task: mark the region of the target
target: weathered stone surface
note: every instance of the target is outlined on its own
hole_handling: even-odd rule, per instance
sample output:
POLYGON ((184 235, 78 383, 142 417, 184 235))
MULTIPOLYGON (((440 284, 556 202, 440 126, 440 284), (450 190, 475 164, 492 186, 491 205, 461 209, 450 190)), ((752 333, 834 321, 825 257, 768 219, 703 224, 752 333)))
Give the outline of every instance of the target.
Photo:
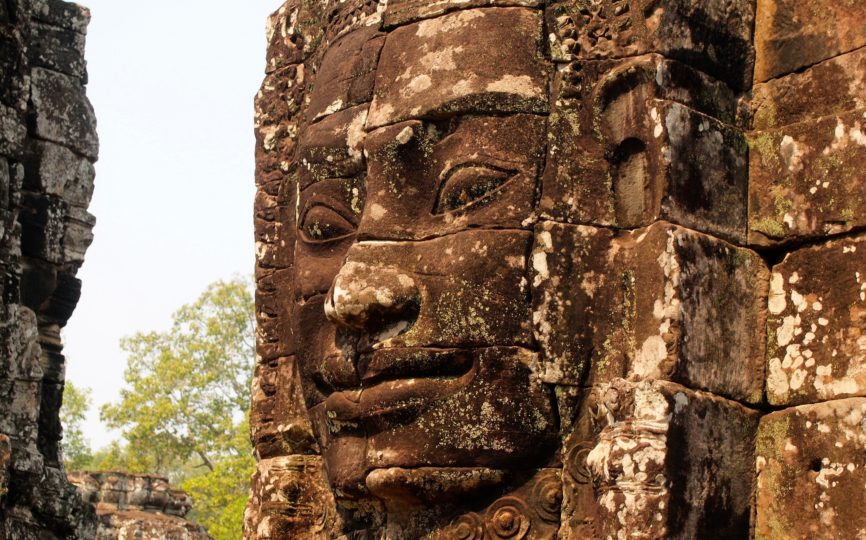
MULTIPOLYGON (((794 73, 756 86, 751 106, 753 127, 757 130, 749 135, 751 150, 750 241, 757 244, 769 244, 840 233, 864 226, 864 190, 861 173, 866 159, 866 137, 862 132, 866 123, 866 84, 866 59, 863 48, 819 63, 800 73, 794 73)), ((791 35, 789 45, 813 50, 806 39, 795 31, 791 35)), ((801 58, 804 52, 789 52, 792 59, 801 58)), ((818 33, 813 38, 823 40, 818 33)), ((793 4, 784 9, 794 9, 793 4)))
POLYGON ((796 251, 788 255, 782 263, 773 268, 769 300, 767 397, 772 405, 791 405, 835 399, 845 397, 866 395, 866 270, 866 237, 858 236, 796 251))
POLYGON ((758 0, 755 33, 756 58, 755 63, 755 81, 760 82, 796 71, 866 45, 866 33, 863 22, 866 15, 866 7, 860 1, 840 2, 832 0, 758 0))
MULTIPOLYGON (((513 493, 496 500, 485 508, 480 508, 478 512, 468 512, 454 518, 450 525, 431 537, 436 540, 448 540, 454 538, 522 538, 533 540, 556 538, 562 501, 560 469, 542 469, 533 473, 531 478, 513 493)), ((399 535, 402 531, 400 527, 394 525, 389 532, 399 535)))
POLYGON ((33 104, 33 115, 35 126, 34 135, 64 145, 92 160, 97 159, 98 143, 95 128, 96 122, 93 110, 79 81, 67 75, 41 68, 33 68, 31 78, 31 97, 33 104))
POLYGON ((318 456, 290 455, 261 460, 252 479, 252 492, 251 503, 245 514, 244 524, 245 536, 262 540, 280 540, 286 538, 309 538, 313 540, 324 540, 337 537, 342 523, 322 468, 322 459, 318 456))
POLYGON ((395 29, 388 35, 376 76, 376 88, 367 128, 379 127, 412 118, 449 115, 459 112, 546 112, 548 107, 549 66, 539 55, 543 40, 541 14, 535 10, 520 8, 490 8, 461 11, 395 29), (505 51, 497 40, 505 30, 512 45, 505 51))
POLYGON ((95 506, 99 522, 95 537, 98 540, 159 540, 168 538, 180 540, 209 540, 211 536, 201 527, 183 519, 192 506, 192 500, 185 492, 172 488, 165 477, 109 472, 69 472, 69 479, 80 491, 84 501, 95 506))
POLYGON ((860 538, 866 535, 866 516, 861 510, 866 500, 866 474, 862 457, 866 436, 864 421, 866 417, 866 399, 853 398, 797 407, 770 414, 761 419, 758 435, 757 458, 758 482, 755 538, 759 540, 860 538))
POLYGON ((538 176, 545 146, 546 119, 542 116, 518 114, 511 116, 475 116, 439 129, 431 122, 410 121, 372 131, 363 146, 367 157, 366 203, 359 227, 359 237, 380 240, 418 240, 478 227, 515 229, 528 228, 535 204, 538 176))
POLYGON ((66 478, 62 463, 60 411, 65 367, 60 331, 69 319, 80 295, 80 283, 75 276, 92 237, 93 217, 86 211, 93 189, 93 165, 97 149, 94 115, 84 92, 84 31, 90 14, 82 7, 57 0, 8 0, 0 8, 0 293, 0 421, 2 494, 0 498, 0 538, 35 540, 94 538, 96 534, 96 515, 66 478))
POLYGON ((31 65, 47 68, 82 79, 86 79, 86 66, 84 58, 85 35, 74 31, 60 28, 46 24, 34 23, 31 27, 31 44, 28 50, 28 55, 31 65))
POLYGON ((294 358, 281 358, 257 364, 253 384, 253 391, 251 407, 251 435, 256 456, 260 459, 299 454, 298 455, 315 453, 316 445, 309 420, 303 413, 303 398, 294 358))
POLYGON ((362 103, 369 103, 372 98, 376 64, 384 41, 384 36, 380 35, 375 27, 367 27, 353 32, 343 37, 327 49, 316 77, 316 86, 322 88, 313 94, 313 98, 307 106, 307 114, 310 121, 314 121, 328 115, 362 103))
POLYGON ((866 108, 814 119, 773 130, 753 132, 749 135, 750 155, 750 190, 749 241, 756 244, 767 244, 804 238, 814 238, 846 232, 866 224, 866 186, 862 175, 866 166, 866 108))
POLYGON ((549 8, 554 52, 564 59, 592 60, 603 58, 623 58, 654 52, 683 61, 723 81, 738 92, 750 87, 754 62, 754 50, 751 38, 755 13, 754 0, 713 0, 697 3, 686 0, 662 0, 649 3, 635 0, 609 0, 588 2, 581 0, 558 0, 550 2, 549 8))
POLYGON ((99 516, 99 527, 94 538, 98 540, 160 540, 169 538, 173 540, 207 540, 211 538, 202 527, 175 516, 154 514, 135 510, 130 510, 110 513, 99 516))
POLYGON ((750 523, 750 505, 754 491, 754 452, 759 413, 733 402, 667 382, 627 383, 621 379, 594 389, 598 414, 607 419, 597 443, 585 456, 586 463, 597 486, 600 537, 667 538, 748 538, 750 523))
POLYGON ((747 145, 740 131, 716 118, 733 121, 736 107, 733 95, 723 85, 679 63, 668 61, 657 55, 647 55, 620 61, 587 62, 578 73, 565 68, 558 73, 554 90, 558 100, 551 119, 551 134, 541 202, 543 215, 559 221, 617 227, 635 227, 648 225, 658 219, 667 219, 700 230, 742 242, 746 235, 748 172, 747 145))
POLYGON ((74 31, 85 35, 91 19, 90 11, 86 7, 76 4, 58 0, 32 0, 32 16, 35 20, 64 29, 74 31))
POLYGON ((449 12, 461 9, 485 7, 510 7, 514 6, 527 7, 538 7, 544 4, 544 0, 414 0, 390 0, 385 7, 384 22, 386 29, 422 19, 433 18, 449 12))
POLYGON ((866 49, 859 49, 851 53, 842 55, 820 63, 802 72, 797 72, 755 85, 750 105, 753 129, 761 131, 771 130, 797 123, 821 118, 866 107, 866 49))
POLYGON ((68 473, 69 480, 81 491, 84 500, 97 506, 101 511, 116 510, 139 510, 162 513, 182 517, 191 509, 192 500, 185 492, 171 488, 166 478, 152 475, 138 475, 116 472, 73 472, 68 473))
POLYGON ((760 257, 752 251, 736 247, 709 236, 664 223, 616 236, 606 229, 543 222, 537 229, 533 254, 533 317, 537 338, 545 357, 540 376, 549 383, 577 385, 603 383, 622 376, 635 381, 665 379, 751 403, 760 402, 763 388, 764 336, 754 331, 765 324, 769 271, 760 257), (585 329, 575 337, 574 329, 585 329))
POLYGON ((61 196, 72 205, 88 207, 93 192, 95 172, 92 162, 79 156, 64 146, 44 141, 30 140, 28 144, 24 189, 31 191, 42 192, 52 195, 61 196))
MULTIPOLYGON (((363 129, 368 116, 368 105, 360 105, 330 115, 321 121, 307 128, 299 144, 300 170, 299 186, 304 190, 314 183, 325 180, 337 181, 356 176, 364 171, 363 148, 364 133, 363 129)), ((354 195, 352 212, 359 215, 364 201, 358 193, 354 195)))
MULTIPOLYGON (((798 52, 798 72, 753 86, 755 1, 634 0, 291 1, 271 18, 267 74, 256 104, 256 204, 258 353, 252 433, 260 463, 245 521, 247 538, 750 538, 763 501, 754 498, 758 418, 768 409, 766 388, 770 269, 806 239, 820 252, 819 239, 860 229, 859 144, 864 99, 862 50, 814 62, 798 52), (813 187, 819 173, 838 179, 826 201, 798 198, 813 187), (763 226, 772 211, 801 212, 796 231, 763 226), (778 165, 798 158, 804 170, 789 174, 778 165), (850 206, 840 226, 833 214, 841 204, 850 206), (767 146, 760 138, 778 132, 779 140, 767 146)), ((840 312, 848 309, 822 271, 812 275, 840 312)), ((850 348, 859 342, 859 326, 852 324, 832 336, 850 348)), ((789 38, 801 30, 799 20, 778 18, 789 38)), ((857 265, 826 255, 827 266, 847 272, 857 265)), ((838 294, 859 293, 845 275, 838 294)))
POLYGON ((3 504, 8 494, 8 488, 10 481, 11 450, 12 450, 10 438, 6 435, 0 434, 0 504, 3 504))

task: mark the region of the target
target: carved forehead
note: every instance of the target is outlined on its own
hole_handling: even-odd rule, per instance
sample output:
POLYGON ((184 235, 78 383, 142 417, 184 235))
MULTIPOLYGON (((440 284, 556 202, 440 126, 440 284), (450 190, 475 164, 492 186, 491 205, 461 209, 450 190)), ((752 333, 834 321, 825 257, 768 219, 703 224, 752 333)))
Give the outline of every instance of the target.
POLYGON ((543 53, 543 17, 541 11, 527 8, 493 8, 461 10, 397 27, 384 35, 370 26, 348 32, 330 45, 322 55, 314 83, 307 99, 307 121, 313 123, 349 107, 372 101, 367 130, 409 119, 439 117, 465 113, 547 112, 549 104, 548 92, 551 68, 543 53))
MULTIPOLYGON (((519 7, 466 8, 439 16, 406 23, 384 33, 375 26, 364 26, 340 33, 312 62, 314 77, 305 100, 306 127, 300 140, 300 151, 296 158, 301 164, 301 189, 322 178, 351 176, 364 170, 360 150, 365 133, 409 119, 435 119, 466 114, 547 113, 549 106, 548 88, 552 67, 543 54, 543 19, 541 10, 519 7)), ((405 5, 397 14, 436 13, 420 6, 405 5)))
POLYGON ((550 64, 542 56, 542 16, 541 11, 523 8, 487 8, 464 10, 400 27, 390 33, 385 42, 376 75, 375 90, 368 123, 370 129, 412 118, 421 118, 465 112, 495 113, 500 112, 547 112, 550 64))

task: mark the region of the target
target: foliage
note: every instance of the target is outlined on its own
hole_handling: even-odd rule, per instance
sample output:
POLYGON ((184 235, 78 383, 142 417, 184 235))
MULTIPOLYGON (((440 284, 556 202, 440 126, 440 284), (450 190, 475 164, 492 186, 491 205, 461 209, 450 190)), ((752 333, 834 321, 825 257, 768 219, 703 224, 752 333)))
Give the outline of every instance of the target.
POLYGON ((125 444, 116 443, 93 456, 94 469, 164 474, 190 493, 195 502, 190 518, 205 526, 216 540, 235 539, 240 535, 244 502, 248 495, 248 481, 253 469, 246 412, 249 406, 254 358, 254 320, 253 297, 249 280, 237 279, 212 283, 197 300, 173 313, 173 325, 165 332, 139 333, 122 341, 121 347, 129 357, 119 401, 102 407, 102 420, 110 427, 121 431, 125 444))
MULTIPOLYGON (((210 534, 217 539, 238 538, 243 514, 249 494, 249 477, 256 464, 250 452, 220 459, 212 470, 200 475, 190 477, 180 485, 182 489, 191 495, 196 504, 188 517, 195 521, 206 525, 210 534)), ((241 429, 236 432, 238 439, 235 444, 239 447, 247 445, 248 421, 244 421, 241 429)))
POLYGON ((85 437, 83 431, 83 424, 86 419, 87 412, 91 405, 91 390, 87 388, 79 388, 70 381, 66 381, 64 391, 63 402, 60 413, 60 418, 64 428, 63 435, 64 461, 67 470, 81 470, 89 467, 92 458, 89 442, 85 437))

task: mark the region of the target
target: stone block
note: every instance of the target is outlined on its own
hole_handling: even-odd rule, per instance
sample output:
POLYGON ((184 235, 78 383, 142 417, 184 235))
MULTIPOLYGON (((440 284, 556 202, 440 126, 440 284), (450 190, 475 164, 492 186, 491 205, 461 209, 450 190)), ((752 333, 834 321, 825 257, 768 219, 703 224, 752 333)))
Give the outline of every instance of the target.
POLYGON ((316 75, 316 91, 312 93, 306 111, 308 121, 313 122, 323 117, 357 105, 370 102, 373 96, 373 87, 379 54, 385 41, 385 37, 379 34, 376 27, 367 27, 352 32, 339 39, 326 50, 316 75))
POLYGON ((295 342, 291 327, 291 311, 292 303, 286 300, 294 297, 293 278, 293 269, 289 269, 262 271, 257 272, 256 305, 257 333, 257 342, 259 346, 259 355, 262 360, 270 360, 283 356, 293 355, 295 351, 295 342))
POLYGON ((272 270, 277 270, 291 268, 294 260, 293 250, 287 249, 281 242, 287 245, 294 241, 296 224, 295 219, 295 207, 293 203, 295 199, 295 193, 286 194, 287 198, 280 197, 277 207, 263 211, 268 212, 273 212, 273 221, 258 219, 254 220, 256 228, 255 247, 258 266, 272 270))
POLYGON ((789 539, 794 540, 854 539, 866 536, 866 514, 861 510, 866 502, 866 470, 863 459, 863 450, 866 445, 866 398, 851 398, 810 405, 799 406, 770 414, 762 418, 758 432, 756 461, 758 474, 756 501, 756 522, 754 539, 759 540, 789 539))
POLYGON ((32 113, 36 137, 61 144, 92 160, 97 159, 98 145, 95 116, 91 105, 79 80, 73 77, 41 68, 34 68, 31 73, 31 98, 33 105, 32 113))
POLYGON ((90 160, 79 156, 64 146, 49 142, 30 139, 26 148, 24 189, 32 191, 39 191, 62 198, 71 205, 85 207, 90 203, 94 188, 95 170, 90 160))
POLYGON ((30 27, 31 36, 27 52, 30 65, 46 68, 72 76, 86 82, 86 63, 84 58, 85 40, 84 34, 50 25, 34 22, 30 27))
POLYGON ((0 104, 10 107, 21 112, 26 109, 29 96, 29 90, 27 82, 28 70, 27 61, 20 35, 13 32, 0 32, 0 104))
POLYGON ((783 262, 773 268, 768 307, 768 350, 767 395, 771 405, 784 406, 866 395, 866 236, 857 236, 795 251, 786 256, 783 262))
MULTIPOLYGON (((41 394, 41 383, 36 381, 12 381, 5 379, 0 379, 0 398, 7 404, 5 408, 0 414, 0 432, 12 435, 16 447, 30 447, 36 455, 36 444, 38 433, 38 419, 40 410, 41 394)), ((22 461, 25 457, 16 451, 13 455, 13 467, 17 470, 31 470, 30 464, 22 461)), ((40 455, 38 467, 42 466, 40 455)))
POLYGON ((263 540, 279 540, 287 538, 308 538, 312 540, 325 540, 338 537, 342 526, 342 520, 337 510, 333 495, 324 476, 321 456, 286 456, 260 460, 252 477, 251 499, 244 516, 245 537, 263 540))
POLYGON ((12 450, 11 442, 8 436, 4 434, 0 434, 0 504, 4 504, 8 493, 12 450))
MULTIPOLYGON (((38 306, 40 312, 41 334, 40 338, 43 344, 50 339, 59 351, 62 347, 59 335, 60 327, 65 325, 71 316, 80 297, 81 291, 81 281, 73 275, 71 271, 57 271, 55 280, 50 281, 49 285, 53 287, 48 298, 38 306), (54 328, 50 327, 53 322, 54 328)), ((25 277, 28 281, 37 280, 42 276, 30 276, 25 271, 25 277)))
POLYGON ((85 35, 90 21, 91 17, 90 10, 83 6, 73 3, 60 0, 32 0, 32 18, 38 21, 64 29, 74 31, 85 35))
MULTIPOLYGON (((348 178, 360 175, 365 171, 365 166, 362 145, 364 141, 364 126, 368 118, 368 104, 340 110, 306 129, 299 145, 300 176, 299 181, 300 189, 304 190, 311 184, 322 180, 348 178)), ((359 214, 362 201, 356 200, 352 209, 359 214)))
POLYGON ((826 116, 835 115, 866 107, 866 49, 860 49, 814 65, 802 72, 797 72, 755 85, 749 105, 753 129, 760 131, 772 130, 805 121, 814 121, 826 116))
POLYGON ((556 0, 547 8, 553 37, 552 48, 562 58, 583 61, 604 58, 623 58, 653 52, 685 62, 724 82, 736 91, 746 90, 751 84, 754 61, 754 48, 752 42, 752 29, 755 16, 754 0, 713 0, 698 2, 687 0, 662 0, 649 3, 636 0, 608 0, 596 2, 577 0, 556 0))
POLYGON ((27 133, 26 126, 23 115, 19 110, 1 103, 0 104, 0 155, 15 157, 19 156, 23 149, 25 140, 27 133))
POLYGON ((576 510, 598 518, 596 538, 748 538, 750 530, 751 504, 755 485, 755 440, 760 414, 737 403, 667 382, 628 383, 622 379, 594 388, 594 406, 603 426, 594 447, 587 453, 582 453, 596 487, 596 507, 576 510))
POLYGON ((310 454, 317 448, 303 402, 303 397, 293 356, 257 364, 254 378, 251 408, 251 436, 257 458, 262 459, 299 454, 310 454))
POLYGON ((64 262, 63 240, 66 233, 68 206, 63 200, 56 196, 28 193, 24 193, 20 218, 22 226, 22 253, 26 256, 38 258, 51 263, 60 264, 64 262))
POLYGON ((758 0, 754 42, 756 51, 755 70, 755 82, 761 82, 793 72, 866 45, 866 33, 863 22, 866 17, 866 5, 858 1, 814 0, 758 0))
POLYGON ((96 218, 83 207, 77 206, 70 206, 68 209, 68 214, 65 234, 63 240, 63 258, 65 262, 77 266, 83 265, 85 253, 93 241, 93 229, 96 223, 96 218))
POLYGON ((736 105, 732 93, 719 83, 680 63, 668 61, 655 54, 630 59, 587 63, 579 72, 561 69, 557 75, 554 90, 557 100, 551 119, 551 136, 540 207, 543 215, 559 221, 617 227, 643 227, 661 218, 740 242, 745 240, 748 184, 748 147, 740 130, 718 119, 734 122, 736 105))
POLYGON ((434 18, 456 10, 486 7, 538 7, 544 4, 543 0, 413 0, 391 0, 386 4, 384 16, 384 26, 388 29, 421 19, 434 18))
POLYGON ((521 8, 489 8, 464 10, 397 28, 389 33, 376 75, 376 87, 367 127, 371 129, 409 119, 453 114, 462 112, 483 113, 523 112, 544 113, 549 109, 548 98, 550 67, 539 55, 543 42, 542 15, 536 10, 521 8), (502 42, 508 42, 510 47, 503 47, 502 42))
POLYGON ((808 120, 773 130, 752 132, 749 136, 750 155, 749 172, 750 182, 749 243, 764 245, 813 238, 842 233, 866 225, 866 184, 863 180, 863 172, 866 168, 866 108, 808 120))
POLYGON ((635 231, 615 233, 608 230, 546 222, 538 225, 532 255, 533 321, 546 364, 539 371, 545 382, 574 385, 607 382, 619 376, 633 380, 670 380, 753 404, 762 400, 765 340, 762 332, 755 332, 765 324, 769 271, 761 258, 754 252, 696 232, 663 222, 635 231), (575 337, 574 329, 584 330, 575 337))
POLYGON ((254 119, 256 143, 256 183, 260 190, 266 190, 275 196, 291 168, 288 158, 296 151, 298 127, 302 119, 297 117, 305 90, 310 81, 304 66, 292 65, 266 76, 255 99, 255 114, 254 119))
POLYGON ((300 12, 299 1, 287 1, 282 4, 280 8, 271 14, 268 18, 266 28, 266 38, 268 43, 266 59, 266 72, 269 74, 286 67, 302 63, 305 57, 304 47, 309 45, 298 26, 300 12))
POLYGON ((2 357, 0 357, 0 372, 5 379, 20 381, 38 382, 42 380, 43 373, 39 361, 41 350, 37 340, 38 336, 37 318, 34 312, 28 308, 12 304, 8 308, 8 317, 0 327, 0 332, 5 338, 3 344, 2 357))

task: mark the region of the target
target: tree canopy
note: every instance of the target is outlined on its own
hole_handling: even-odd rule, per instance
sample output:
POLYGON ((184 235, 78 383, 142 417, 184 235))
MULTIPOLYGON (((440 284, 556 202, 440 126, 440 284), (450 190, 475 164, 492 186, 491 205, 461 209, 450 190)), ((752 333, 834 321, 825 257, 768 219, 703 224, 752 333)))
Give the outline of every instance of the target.
MULTIPOLYGON (((85 458, 70 461, 71 454, 67 449, 67 467, 161 474, 168 476, 174 484, 189 492, 195 502, 190 518, 207 527, 211 535, 218 540, 239 538, 243 511, 248 494, 248 482, 254 466, 248 435, 248 415, 254 359, 254 315, 252 285, 249 279, 236 278, 211 284, 195 302, 183 306, 173 314, 171 327, 167 331, 139 333, 122 340, 121 347, 128 357, 124 384, 118 401, 101 407, 101 419, 108 427, 119 430, 124 439, 85 458)), ((70 448, 70 426, 66 423, 66 448, 70 448)), ((75 410, 70 408, 65 414, 74 419, 75 410)))
POLYGON ((87 412, 91 405, 90 389, 80 389, 72 383, 67 381, 64 388, 63 403, 60 414, 61 421, 64 426, 63 446, 64 458, 67 468, 73 470, 87 468, 92 460, 89 442, 84 436, 83 427, 87 412))

